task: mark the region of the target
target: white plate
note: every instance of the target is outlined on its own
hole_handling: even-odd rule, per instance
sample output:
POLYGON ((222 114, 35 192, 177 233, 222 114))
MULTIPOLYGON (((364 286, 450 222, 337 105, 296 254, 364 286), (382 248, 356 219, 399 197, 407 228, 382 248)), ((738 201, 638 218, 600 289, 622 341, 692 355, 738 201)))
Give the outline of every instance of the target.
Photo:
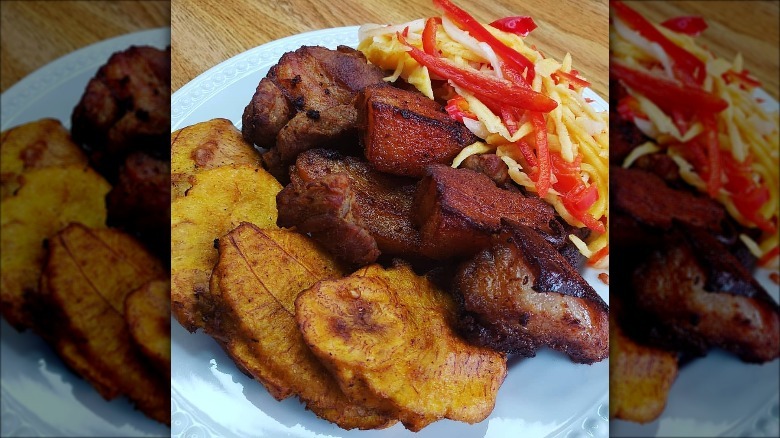
MULTIPOLYGON (((0 324, 0 347, 1 355, 0 380, 1 436, 169 436, 170 431, 166 426, 149 419, 134 408, 125 397, 107 402, 85 381, 67 369, 53 351, 37 336, 29 332, 19 333, 3 320, 0 324)), ((70 127, 70 116, 89 80, 114 52, 125 49, 132 45, 150 45, 164 49, 170 42, 170 28, 161 28, 124 35, 94 44, 64 56, 34 72, 2 93, 1 130, 46 117, 60 119, 66 127, 70 127)))
MULTIPOLYGON (((670 391, 666 408, 660 417, 654 421, 643 425, 619 420, 610 421, 610 437, 699 437, 703 436, 724 437, 780 437, 780 403, 778 393, 780 389, 780 358, 762 365, 744 363, 734 356, 716 349, 706 357, 697 359, 681 368, 670 391)), ((770 270, 761 269, 755 274, 758 281, 769 293, 776 302, 780 302, 780 288, 769 277, 770 270)), ((778 102, 763 90, 756 88, 754 96, 763 99, 763 107, 767 112, 778 111, 778 102)))
MULTIPOLYGON (((254 436, 335 437, 363 436, 384 437, 410 436, 421 437, 537 437, 556 436, 579 437, 606 437, 608 432, 608 360, 590 366, 574 364, 561 354, 548 350, 541 351, 535 359, 512 359, 508 375, 498 394, 496 407, 488 419, 475 425, 445 420, 434 423, 415 435, 399 424, 382 431, 345 431, 305 410, 295 397, 276 402, 260 384, 241 373, 213 339, 201 332, 191 335, 173 320, 172 327, 172 436, 254 436)), ((357 26, 314 31, 285 38, 252 49, 215 66, 178 90, 172 97, 172 130, 219 117, 227 118, 240 128, 241 116, 259 81, 284 53, 306 44, 335 48, 338 44, 357 46, 357 26)), ((597 272, 590 270, 585 277, 608 302, 607 287, 596 278, 597 272)), ((598 109, 607 111, 607 103, 591 91, 587 95, 598 109)))

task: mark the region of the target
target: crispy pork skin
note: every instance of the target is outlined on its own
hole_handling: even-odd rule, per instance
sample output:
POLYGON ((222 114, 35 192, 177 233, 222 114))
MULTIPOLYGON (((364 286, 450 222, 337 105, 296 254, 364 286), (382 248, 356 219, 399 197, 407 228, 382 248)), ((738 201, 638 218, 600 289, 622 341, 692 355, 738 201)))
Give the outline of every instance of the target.
POLYGON ((677 349, 693 355, 702 355, 711 347, 718 347, 731 352, 748 362, 763 362, 772 360, 780 355, 780 311, 778 306, 739 261, 709 231, 699 228, 687 227, 684 232, 676 233, 668 238, 664 247, 654 253, 634 272, 635 306, 656 322, 653 332, 648 335, 654 341, 669 348, 677 349))
POLYGON ((459 324, 462 334, 472 342, 499 350, 533 357, 537 349, 546 346, 565 353, 576 363, 593 363, 607 358, 609 341, 608 306, 569 263, 548 243, 532 229, 517 222, 503 220, 504 228, 496 238, 493 246, 482 251, 460 266, 454 280, 453 291, 460 304, 461 316, 459 324))
POLYGON ((670 229, 675 221, 716 231, 721 230, 721 223, 725 216, 722 206, 712 199, 673 189, 667 186, 662 178, 653 173, 637 169, 626 169, 612 165, 610 169, 610 193, 616 209, 624 211, 645 225, 665 229, 670 229))
POLYGON ((381 253, 392 255, 404 255, 414 259, 419 253, 419 234, 411 222, 412 202, 415 188, 414 181, 377 172, 365 162, 353 157, 342 156, 336 152, 322 149, 312 149, 299 155, 291 172, 291 182, 277 195, 278 225, 284 227, 296 227, 300 232, 307 233, 341 259, 351 264, 361 266, 375 261, 381 253))
POLYGON ((366 158, 379 171, 405 176, 422 177, 425 173, 426 166, 435 163, 450 164, 463 147, 470 145, 479 139, 462 124, 449 117, 440 104, 417 92, 407 91, 389 85, 381 84, 366 87, 359 95, 356 104, 358 109, 361 138, 366 158))
POLYGON ((520 193, 499 189, 487 175, 467 169, 454 169, 446 165, 430 165, 427 174, 418 184, 414 202, 414 219, 420 230, 421 240, 421 252, 428 257, 439 260, 462 256, 470 256, 490 245, 491 235, 499 231, 502 217, 515 220, 540 232, 560 247, 565 243, 565 232, 563 226, 557 221, 554 208, 540 199, 526 197, 520 193))

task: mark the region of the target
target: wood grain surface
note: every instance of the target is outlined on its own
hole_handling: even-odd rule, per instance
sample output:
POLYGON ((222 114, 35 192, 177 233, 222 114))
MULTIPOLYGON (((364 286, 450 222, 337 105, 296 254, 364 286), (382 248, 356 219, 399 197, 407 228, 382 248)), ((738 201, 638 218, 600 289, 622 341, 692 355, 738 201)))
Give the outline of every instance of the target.
POLYGON ((14 1, 2 0, 0 4, 0 38, 2 42, 0 52, 0 91, 4 91, 27 75, 62 56, 85 46, 113 37, 141 30, 168 26, 170 22, 170 1, 164 1, 14 1))
POLYGON ((745 68, 761 80, 765 90, 777 100, 780 77, 780 2, 775 1, 636 1, 626 3, 652 21, 658 23, 662 22, 669 18, 687 15, 703 16, 710 27, 699 37, 699 43, 708 48, 715 54, 731 61, 739 51, 743 54, 745 68))
MULTIPOLYGON (((350 0, 328 1, 294 0, 254 1, 226 0, 206 0, 200 1, 172 0, 172 91, 176 90, 210 68, 229 58, 259 45, 284 37, 312 30, 370 23, 395 24, 441 14, 433 5, 431 0, 350 0)), ((466 10, 481 22, 490 22, 498 18, 513 15, 531 15, 539 26, 528 38, 528 42, 534 44, 546 54, 560 60, 567 51, 572 54, 575 67, 592 83, 594 91, 606 99, 608 87, 608 11, 607 0, 502 0, 486 2, 455 0, 456 4, 466 10)))

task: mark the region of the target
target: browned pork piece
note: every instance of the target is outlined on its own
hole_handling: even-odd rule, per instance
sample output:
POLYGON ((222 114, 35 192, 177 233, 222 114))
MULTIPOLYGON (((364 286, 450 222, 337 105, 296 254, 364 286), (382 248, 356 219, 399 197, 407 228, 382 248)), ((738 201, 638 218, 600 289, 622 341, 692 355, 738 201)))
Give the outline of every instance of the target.
POLYGON ((514 221, 502 220, 503 228, 491 247, 482 251, 460 266, 454 280, 453 290, 461 308, 460 330, 465 337, 476 344, 526 356, 534 356, 537 349, 546 346, 565 353, 575 362, 590 363, 600 361, 608 356, 609 340, 608 306, 579 274, 556 250, 531 228, 514 221))
POLYGON ((127 157, 119 172, 119 176, 116 184, 105 198, 108 211, 108 224, 125 230, 134 234, 164 260, 170 260, 170 225, 171 221, 170 208, 171 194, 170 161, 157 159, 144 152, 134 152, 127 157))
POLYGON ((740 262, 710 231, 701 228, 685 227, 683 231, 670 235, 662 248, 655 252, 634 272, 635 306, 657 323, 650 335, 656 343, 695 355, 704 354, 711 347, 719 347, 732 352, 747 362, 763 362, 772 360, 780 355, 780 308, 740 262))
POLYGON ((510 190, 519 190, 518 186, 513 183, 508 172, 508 166, 500 157, 495 154, 475 154, 466 158, 462 163, 460 167, 482 173, 489 177, 498 187, 510 190))
POLYGON ((305 46, 285 54, 260 82, 252 99, 244 110, 242 132, 247 141, 270 150, 263 157, 268 169, 279 179, 286 180, 287 166, 292 163, 299 152, 323 143, 331 143, 354 133, 357 118, 352 103, 356 93, 369 84, 383 82, 384 72, 377 67, 368 63, 362 53, 346 46, 340 46, 335 50, 312 46, 305 46), (288 122, 294 124, 288 128, 288 122))
POLYGON ((312 237, 339 258, 353 265, 361 266, 375 261, 381 254, 415 256, 419 254, 419 235, 411 222, 414 181, 381 173, 374 170, 365 162, 353 157, 345 157, 336 152, 322 149, 312 149, 299 155, 290 173, 291 182, 277 196, 278 219, 277 224, 283 227, 296 227, 301 233, 310 233, 312 237))
POLYGON ((725 216, 722 206, 712 199, 673 189, 667 186, 663 179, 654 173, 637 169, 626 169, 612 165, 610 169, 610 194, 616 209, 624 211, 645 225, 665 229, 671 228, 674 221, 696 226, 704 227, 718 232, 721 228, 721 223, 725 216))
POLYGON ((361 128, 361 140, 366 158, 379 171, 405 176, 422 177, 425 173, 426 166, 436 163, 450 164, 463 147, 470 145, 479 139, 461 123, 454 120, 445 112, 442 105, 417 92, 404 90, 384 84, 367 86, 358 97, 356 104, 359 115, 359 124, 361 128))
POLYGON ((112 183, 116 180, 118 170, 127 155, 135 150, 142 150, 163 159, 168 156, 167 141, 170 129, 170 48, 163 50, 144 46, 134 47, 115 53, 90 81, 79 103, 72 113, 72 135, 74 140, 85 148, 94 167, 112 183))
POLYGON ((566 238, 564 228, 558 220, 552 206, 537 198, 525 197, 522 193, 499 189, 487 175, 466 169, 454 169, 446 165, 430 165, 427 174, 419 183, 414 200, 414 219, 420 230, 421 242, 421 251, 425 256, 439 260, 462 256, 469 256, 490 245, 492 235, 500 230, 501 218, 507 218, 528 226, 541 233, 559 248, 564 245, 566 238))

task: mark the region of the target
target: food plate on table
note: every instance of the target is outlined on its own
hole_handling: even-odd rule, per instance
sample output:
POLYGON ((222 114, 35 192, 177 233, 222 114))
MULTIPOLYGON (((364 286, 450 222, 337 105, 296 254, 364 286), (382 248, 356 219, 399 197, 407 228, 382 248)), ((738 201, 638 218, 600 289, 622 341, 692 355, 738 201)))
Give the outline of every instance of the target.
MULTIPOLYGON (((718 312, 737 308, 725 305, 701 311, 670 296, 663 298, 668 308, 656 313, 645 304, 662 291, 682 291, 688 299, 689 281, 698 282, 699 276, 678 277, 672 286, 653 289, 685 260, 669 256, 680 244, 657 246, 637 238, 641 233, 624 226, 622 255, 641 254, 641 245, 652 247, 652 257, 617 258, 625 262, 618 272, 632 273, 613 283, 616 293, 624 295, 627 312, 620 322, 625 332, 657 342, 656 349, 632 346, 630 342, 613 342, 619 348, 613 355, 612 407, 616 419, 610 423, 610 436, 777 436, 780 431, 778 416, 778 377, 780 373, 776 331, 778 302, 777 251, 777 203, 768 195, 776 196, 777 178, 777 101, 760 88, 760 81, 746 74, 750 66, 738 52, 733 62, 708 48, 707 23, 701 16, 669 18, 657 25, 627 3, 611 2, 612 18, 610 22, 612 95, 618 128, 613 134, 612 208, 644 226, 657 227, 629 204, 639 198, 647 205, 657 205, 632 187, 625 175, 663 177, 663 187, 673 188, 665 196, 674 201, 687 195, 680 187, 696 187, 703 197, 739 222, 739 238, 749 249, 759 268, 740 269, 740 277, 754 285, 753 276, 761 286, 761 308, 766 310, 768 327, 749 323, 739 326, 735 317, 724 317, 715 324, 733 334, 743 327, 758 327, 755 334, 767 347, 760 358, 744 353, 751 348, 740 351, 733 347, 741 342, 739 335, 730 343, 722 343, 701 324, 700 332, 673 319, 677 306, 689 315, 695 328, 699 318, 717 318, 718 312), (703 123, 705 133, 719 132, 742 121, 729 115, 742 111, 767 123, 729 131, 729 136, 708 135, 708 165, 691 165, 678 157, 694 150, 703 140, 691 127, 693 123, 703 123), (767 196, 748 208, 742 205, 747 198, 742 189, 764 185, 767 196), (682 339, 697 332, 709 344, 698 352, 682 339), (695 91, 719 105, 709 106, 689 96, 672 103, 672 97, 695 91), (731 165, 738 160, 741 172, 752 175, 745 186, 736 186, 737 176, 731 165), (659 171, 664 159, 676 162, 672 174, 659 171), (645 269, 657 260, 663 260, 662 270, 651 272, 645 269), (688 176, 703 175, 705 166, 710 177, 706 184, 688 176), (661 91, 669 82, 680 86, 672 93, 661 91), (673 112, 674 122, 664 126, 660 119, 673 112), (669 374, 668 357, 680 363, 669 374), (740 71, 746 82, 737 82, 732 75, 740 71), (651 314, 659 322, 646 322, 641 316, 651 314), (641 109, 633 113, 632 98, 641 104, 641 109), (763 246, 750 244, 749 231, 763 246), (685 105, 691 105, 696 114, 684 113, 685 105), (756 155, 766 158, 767 165, 762 168, 756 155), (688 68, 697 63, 706 63, 702 68, 688 68), (661 64, 672 66, 669 70, 658 68, 661 64), (741 208, 731 208, 732 198, 741 208), (647 367, 631 366, 641 361, 647 367), (642 75, 643 84, 633 79, 642 75)), ((707 242, 698 249, 697 256, 712 253, 726 259, 740 250, 707 242)), ((732 285, 720 285, 705 289, 720 297, 736 293, 732 285)), ((686 220, 681 218, 679 223, 662 229, 663 236, 674 236, 675 228, 686 220)), ((686 236, 697 233, 696 228, 709 223, 704 219, 695 227, 686 228, 686 236)), ((698 234, 696 241, 706 241, 698 234)))
MULTIPOLYGON (((780 428, 780 398, 777 391, 780 386, 780 359, 759 365, 742 362, 736 356, 717 350, 680 368, 679 373, 671 388, 665 410, 658 419, 644 425, 621 420, 611 420, 610 425, 611 436, 621 437, 676 436, 736 436, 767 437, 776 436, 780 428), (738 404, 729 402, 738 399, 738 404), (721 405, 718 400, 725 401, 721 405)), ((777 282, 769 277, 773 271, 759 267, 754 276, 776 302, 780 302, 780 293, 777 282)), ((754 94, 764 100, 764 107, 767 111, 778 110, 778 102, 761 89, 757 89, 754 94)))
MULTIPOLYGON (((127 398, 120 398, 107 402, 85 381, 69 370, 46 343, 38 336, 29 331, 18 333, 4 319, 1 323, 0 342, 2 362, 0 380, 2 388, 2 436, 60 435, 79 436, 167 436, 171 433, 166 426, 146 417, 134 408, 127 398)), ((170 28, 157 28, 116 37, 83 48, 62 57, 32 73, 5 91, 2 96, 1 130, 47 117, 61 120, 65 127, 70 127, 71 113, 78 102, 88 82, 112 54, 134 45, 148 45, 163 49, 170 44, 170 28)))
MULTIPOLYGON (((202 435, 207 436, 278 434, 297 437, 320 436, 412 436, 401 424, 379 431, 345 431, 305 410, 297 399, 291 398, 278 403, 262 385, 243 374, 213 339, 202 332, 190 334, 174 320, 172 324, 172 436, 202 435)), ((534 358, 510 357, 507 377, 498 393, 495 409, 485 421, 473 425, 447 420, 437 421, 414 436, 504 436, 522 431, 523 436, 565 436, 569 434, 588 436, 607 436, 608 396, 608 360, 591 365, 575 365, 563 354, 544 349, 534 358)), ((277 40, 242 53, 210 69, 179 89, 172 97, 172 131, 215 118, 227 118, 240 128, 244 106, 254 92, 258 82, 283 54, 305 45, 319 45, 333 49, 340 45, 356 47, 358 43, 358 26, 313 31, 277 40)), ((607 286, 596 277, 601 271, 588 269, 584 276, 604 300, 608 300, 607 286)), ((592 99, 596 110, 607 110, 606 102, 590 90, 585 90, 585 97, 592 99)))

